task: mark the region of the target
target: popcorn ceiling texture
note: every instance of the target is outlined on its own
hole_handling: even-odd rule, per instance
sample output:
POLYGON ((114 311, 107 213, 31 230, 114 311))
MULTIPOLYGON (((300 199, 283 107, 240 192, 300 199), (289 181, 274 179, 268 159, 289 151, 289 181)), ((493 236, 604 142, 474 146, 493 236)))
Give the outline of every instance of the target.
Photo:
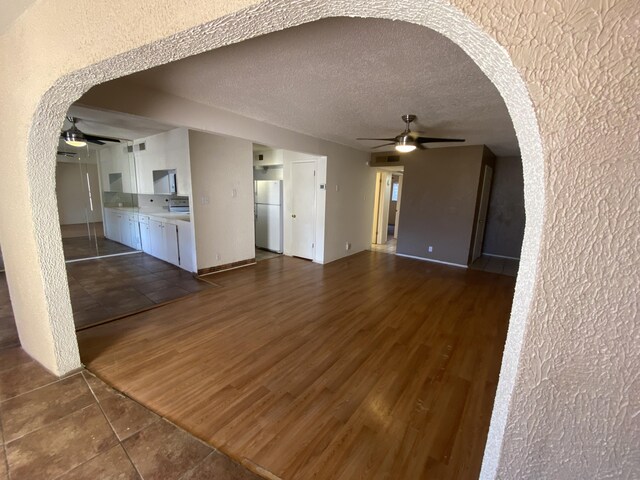
POLYGON ((28 9, 0 39, 0 71, 0 98, 4 115, 0 120, 0 138, 5 148, 0 174, 13 180, 0 192, 0 235, 20 337, 25 349, 50 369, 63 374, 79 365, 65 276, 54 191, 54 150, 63 115, 70 104, 92 85, 125 74, 264 33, 329 16, 370 16, 409 21, 433 28, 460 45, 498 87, 512 116, 523 158, 527 223, 513 310, 482 473, 482 478, 639 478, 640 363, 638 359, 639 207, 638 84, 640 5, 637 1, 454 0, 450 6, 443 1, 273 1, 250 7, 251 1, 129 1, 91 2, 42 0, 28 9), (81 54, 70 57, 64 54, 68 44, 81 54), (83 25, 82 29, 61 29, 60 25, 83 25), (23 203, 25 212, 7 206, 23 203))

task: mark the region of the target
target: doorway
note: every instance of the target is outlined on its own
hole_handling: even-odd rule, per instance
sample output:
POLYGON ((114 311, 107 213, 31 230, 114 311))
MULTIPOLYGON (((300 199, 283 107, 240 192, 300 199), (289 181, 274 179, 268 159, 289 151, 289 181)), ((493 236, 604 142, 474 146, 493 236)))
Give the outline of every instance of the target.
POLYGON ((283 222, 283 151, 271 148, 265 145, 253 144, 254 212, 255 246, 255 258, 257 262, 278 257, 283 253, 284 247, 283 222))
POLYGON ((316 161, 300 161, 291 163, 291 227, 292 234, 291 255, 313 261, 315 244, 315 214, 316 208, 315 187, 316 161))
POLYGON ((404 173, 404 167, 399 166, 397 167, 381 167, 377 169, 374 199, 372 233, 371 250, 386 253, 395 253, 396 249, 399 232, 401 199, 402 193, 402 181, 404 173))

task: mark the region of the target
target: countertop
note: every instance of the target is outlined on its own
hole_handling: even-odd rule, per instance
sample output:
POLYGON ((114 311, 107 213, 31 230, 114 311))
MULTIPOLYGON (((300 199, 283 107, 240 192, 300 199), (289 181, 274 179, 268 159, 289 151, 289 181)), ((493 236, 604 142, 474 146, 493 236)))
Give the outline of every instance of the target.
POLYGON ((159 221, 175 220, 180 221, 190 222, 191 217, 190 213, 161 211, 151 211, 147 209, 143 209, 136 207, 104 207, 107 209, 119 211, 131 214, 145 215, 150 217, 159 221))

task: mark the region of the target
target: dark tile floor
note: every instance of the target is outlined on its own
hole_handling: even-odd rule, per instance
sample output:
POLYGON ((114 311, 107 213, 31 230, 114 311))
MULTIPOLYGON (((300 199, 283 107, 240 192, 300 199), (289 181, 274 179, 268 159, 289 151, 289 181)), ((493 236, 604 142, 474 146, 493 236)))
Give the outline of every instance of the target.
POLYGON ((61 379, 51 375, 18 347, 0 350, 0 480, 77 479, 174 479, 259 480, 259 477, 129 398, 112 389, 86 370, 61 379))
POLYGON ((108 239, 101 236, 83 236, 81 237, 62 238, 62 240, 65 260, 74 260, 101 256, 135 252, 136 250, 125 245, 108 239))
POLYGON ((117 316, 134 312, 206 289, 215 287, 212 284, 198 280, 189 272, 141 252, 134 254, 75 262, 66 264, 72 306, 76 328, 82 328, 117 316))
POLYGON ((5 273, 0 271, 0 349, 11 346, 19 345, 19 339, 15 324, 5 273))
MULTIPOLYGON (((132 313, 206 289, 216 287, 214 283, 197 280, 191 273, 141 252, 134 254, 67 263, 67 272, 72 306, 76 328, 84 328, 118 316, 132 313)), ((20 345, 11 306, 5 273, 0 271, 0 348, 20 345)))
POLYGON ((259 261, 266 260, 277 257, 281 256, 282 254, 277 253, 262 249, 256 247, 255 252, 255 258, 257 262, 259 261))

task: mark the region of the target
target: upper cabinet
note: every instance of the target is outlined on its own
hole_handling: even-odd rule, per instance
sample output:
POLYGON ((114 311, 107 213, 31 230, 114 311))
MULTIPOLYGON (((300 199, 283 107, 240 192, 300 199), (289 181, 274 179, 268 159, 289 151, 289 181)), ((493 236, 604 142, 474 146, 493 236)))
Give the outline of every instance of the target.
POLYGON ((136 140, 134 144, 134 150, 138 188, 138 193, 144 194, 173 193, 186 196, 191 194, 191 180, 188 130, 184 128, 179 128, 152 136, 136 140), (164 187, 166 182, 167 192, 157 190, 164 187))

